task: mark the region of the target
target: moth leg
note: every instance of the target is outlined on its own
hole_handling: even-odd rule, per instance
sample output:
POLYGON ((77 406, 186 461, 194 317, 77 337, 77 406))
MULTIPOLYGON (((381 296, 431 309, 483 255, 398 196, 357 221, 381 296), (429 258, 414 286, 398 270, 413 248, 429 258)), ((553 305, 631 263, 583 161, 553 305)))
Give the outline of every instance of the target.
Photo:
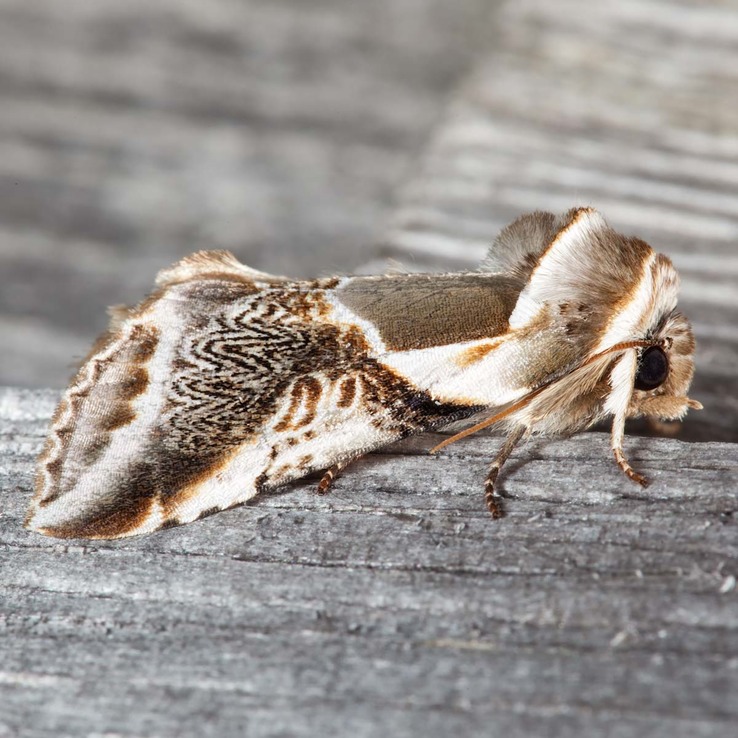
POLYGON ((317 487, 316 492, 317 494, 322 495, 327 494, 334 480, 340 473, 344 469, 351 463, 360 457, 352 457, 344 461, 336 463, 327 470, 322 477, 317 487))
POLYGON ((613 452, 617 463, 621 470, 632 480, 638 483, 642 486, 645 487, 649 486, 649 480, 644 476, 633 469, 625 458, 622 449, 618 447, 619 448, 613 448, 613 452))
POLYGON ((507 438, 505 442, 495 458, 490 465, 487 477, 484 484, 486 505, 494 520, 504 516, 504 511, 501 502, 502 495, 495 488, 495 483, 501 468, 512 452, 517 444, 526 433, 526 426, 520 425, 514 428, 507 438))
POLYGON ((616 462, 621 470, 629 478, 644 487, 649 485, 648 479, 634 470, 627 461, 622 450, 622 445, 624 437, 624 429, 625 417, 616 417, 613 422, 611 440, 611 445, 616 462))

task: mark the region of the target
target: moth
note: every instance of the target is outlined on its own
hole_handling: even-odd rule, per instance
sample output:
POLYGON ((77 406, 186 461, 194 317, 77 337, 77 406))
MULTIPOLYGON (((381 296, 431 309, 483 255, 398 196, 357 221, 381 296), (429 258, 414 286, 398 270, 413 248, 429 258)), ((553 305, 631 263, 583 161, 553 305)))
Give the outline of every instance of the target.
POLYGON ((153 293, 136 307, 113 309, 110 329, 97 341, 60 401, 39 463, 35 494, 26 523, 31 530, 56 537, 117 538, 187 523, 314 472, 324 471, 318 490, 325 493, 337 473, 355 459, 393 441, 486 413, 489 417, 440 445, 497 422, 507 430, 507 438, 490 467, 484 488, 487 507, 495 518, 503 514, 495 479, 517 443, 532 434, 569 435, 609 417, 612 422, 611 445, 617 464, 629 478, 645 486, 646 479, 630 467, 623 453, 624 421, 641 415, 676 420, 701 404, 686 397, 693 373, 694 337, 688 320, 676 311, 678 276, 669 259, 639 239, 618 234, 594 209, 578 208, 559 216, 542 212, 525 215, 501 231, 478 270, 464 273, 350 276, 299 282, 253 270, 223 251, 198 252, 159 273, 153 293))

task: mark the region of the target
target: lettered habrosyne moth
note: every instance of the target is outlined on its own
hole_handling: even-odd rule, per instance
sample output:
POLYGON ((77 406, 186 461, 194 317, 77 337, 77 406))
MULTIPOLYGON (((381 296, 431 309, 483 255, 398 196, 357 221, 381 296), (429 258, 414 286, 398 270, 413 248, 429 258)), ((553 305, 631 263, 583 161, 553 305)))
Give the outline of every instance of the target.
POLYGON ((487 507, 495 518, 502 512, 494 481, 517 442, 531 434, 569 435, 605 418, 612 418, 612 448, 618 465, 633 481, 647 483, 627 462, 622 451, 625 419, 639 416, 678 419, 700 404, 686 397, 693 373, 694 338, 688 320, 675 310, 679 279, 670 261, 641 240, 616 234, 596 211, 582 207, 559 216, 540 212, 523 216, 502 231, 477 271, 451 274, 405 274, 295 281, 249 269, 227 252, 198 252, 157 275, 155 291, 134 309, 114 309, 109 330, 99 339, 59 403, 40 462, 35 495, 26 523, 31 530, 58 537, 113 538, 145 533, 198 519, 313 472, 325 471, 318 490, 326 491, 336 473, 353 460, 390 442, 487 412, 490 417, 459 436, 498 421, 509 433, 491 467, 485 485, 487 507))

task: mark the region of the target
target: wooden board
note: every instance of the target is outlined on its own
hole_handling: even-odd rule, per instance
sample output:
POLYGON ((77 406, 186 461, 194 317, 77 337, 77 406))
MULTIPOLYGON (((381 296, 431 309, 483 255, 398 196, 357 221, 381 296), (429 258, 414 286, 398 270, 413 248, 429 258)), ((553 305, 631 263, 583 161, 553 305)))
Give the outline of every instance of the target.
POLYGON ((569 441, 531 443, 515 455, 504 476, 508 516, 494 523, 484 509, 480 482, 499 439, 478 436, 430 458, 426 452, 434 438, 417 438, 353 465, 327 498, 314 495, 315 479, 183 528, 120 542, 63 542, 27 533, 20 525, 30 493, 29 472, 54 401, 51 393, 8 390, 0 394, 1 576, 3 589, 0 654, 0 736, 121 735, 364 735, 514 735, 730 736, 738 719, 738 612, 736 592, 738 458, 730 444, 687 444, 672 440, 630 440, 631 459, 655 481, 647 493, 628 483, 614 467, 604 434, 586 434, 569 441))

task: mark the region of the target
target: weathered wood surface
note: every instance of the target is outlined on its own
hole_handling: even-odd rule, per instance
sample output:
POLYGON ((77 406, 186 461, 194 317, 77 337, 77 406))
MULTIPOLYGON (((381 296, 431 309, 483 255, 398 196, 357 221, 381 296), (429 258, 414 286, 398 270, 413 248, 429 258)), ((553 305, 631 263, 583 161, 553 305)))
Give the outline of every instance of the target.
POLYGON ((3 491, 0 527, 3 596, 0 649, 0 735, 228 736, 233 735, 506 735, 733 736, 738 719, 737 514, 738 460, 731 445, 655 440, 630 442, 632 459, 655 479, 648 493, 627 485, 611 461, 604 434, 586 434, 574 440, 527 446, 507 469, 508 518, 492 523, 484 508, 480 484, 497 439, 476 437, 433 458, 424 453, 433 439, 418 439, 355 464, 327 498, 313 494, 314 480, 180 529, 117 543, 61 542, 29 534, 20 527, 30 490, 29 467, 39 449, 54 398, 52 393, 8 391, 0 395, 0 481, 3 491))
MULTIPOLYGON (((415 268, 471 267, 499 227, 522 211, 589 203, 601 208, 615 226, 641 234, 673 257, 685 277, 685 309, 695 320, 700 345, 695 395, 707 408, 687 421, 681 440, 631 437, 626 444, 630 460, 654 480, 649 490, 638 489, 618 474, 601 433, 522 447, 505 469, 508 518, 492 523, 484 509, 480 482, 499 439, 476 436, 429 458, 433 438, 416 439, 355 464, 324 499, 303 483, 192 525, 118 543, 60 542, 29 534, 20 526, 32 486, 32 466, 56 397, 51 391, 0 390, 0 736, 430 736, 462 735, 659 737, 734 736, 738 722, 738 416, 735 174, 738 170, 738 32, 735 3, 626 2, 609 4, 510 2, 498 20, 475 31, 488 42, 486 54, 451 102, 418 169, 403 188, 383 252, 415 268)), ((85 123, 88 136, 107 137, 107 151, 129 146, 138 152, 129 196, 151 178, 158 193, 181 181, 182 167, 160 168, 171 136, 180 154, 228 117, 228 81, 210 80, 222 97, 210 118, 204 80, 188 109, 185 88, 158 83, 126 93, 145 102, 131 120, 123 93, 104 97, 105 84, 125 90, 132 68, 109 61, 99 71, 97 92, 79 92, 83 113, 118 100, 120 112, 85 123)), ((313 159, 305 153, 312 120, 324 139, 336 139, 335 112, 297 94, 306 72, 287 77, 282 109, 257 85, 255 120, 272 111, 257 141, 272 141, 284 173, 297 157, 307 168, 299 185, 281 176, 268 193, 288 192, 287 205, 268 221, 301 236, 305 269, 312 265, 310 229, 326 222, 330 188, 311 190, 309 170, 340 155, 328 144, 313 159), (285 129, 305 144, 284 148, 285 129)), ((148 33, 139 58, 122 53, 121 64, 156 62, 158 38, 175 39, 169 21, 187 8, 185 27, 199 23, 201 7, 222 9, 218 27, 229 38, 244 32, 277 65, 298 37, 317 54, 348 22, 337 4, 322 3, 320 20, 290 37, 289 2, 257 5, 280 18, 270 42, 256 30, 230 30, 235 4, 169 2, 156 32, 135 24, 150 4, 115 6, 134 31, 148 33)), ((220 220, 197 202, 199 195, 170 194, 194 212, 130 199, 137 243, 144 243, 150 218, 162 252, 131 249, 143 265, 125 289, 143 290, 161 253, 168 259, 191 248, 199 217, 220 220)), ((357 144, 379 172, 365 191, 347 190, 360 213, 362 240, 390 208, 381 162, 406 155, 412 130, 389 146, 357 144)), ((100 252, 94 260, 101 304, 109 301, 121 269, 119 251, 100 252)), ((8 278, 45 265, 51 245, 32 253, 3 283, 3 299, 12 303, 8 278)), ((20 141, 44 141, 37 127, 57 116, 74 130, 60 97, 20 141)), ((42 223, 9 228, 57 245, 65 229, 42 223)), ((103 18, 111 3, 64 3, 65 13, 103 18)), ((346 83, 344 102, 359 122, 371 106, 346 83)), ((38 169, 36 185, 54 193, 60 186, 55 167, 38 169)), ((399 101, 421 78, 398 74, 389 84, 399 101)), ((259 183, 249 158, 224 181, 259 183)), ((48 93, 52 52, 37 74, 39 95, 48 93)), ((239 236, 247 223, 230 209, 222 227, 239 236)), ((35 19, 31 4, 7 1, 0 8, 35 19)), ((58 150, 66 157, 86 151, 82 134, 58 150)), ((346 257, 346 268, 379 252, 370 248, 346 257)), ((405 60, 402 35, 395 28, 394 61, 405 60)), ((29 71, 4 65, 0 83, 29 71)), ((345 210, 333 235, 351 234, 345 210)), ((377 109, 371 122, 397 114, 377 109)), ((16 240, 14 260, 26 258, 16 240)), ((439 29, 436 49, 449 40, 439 29)))

